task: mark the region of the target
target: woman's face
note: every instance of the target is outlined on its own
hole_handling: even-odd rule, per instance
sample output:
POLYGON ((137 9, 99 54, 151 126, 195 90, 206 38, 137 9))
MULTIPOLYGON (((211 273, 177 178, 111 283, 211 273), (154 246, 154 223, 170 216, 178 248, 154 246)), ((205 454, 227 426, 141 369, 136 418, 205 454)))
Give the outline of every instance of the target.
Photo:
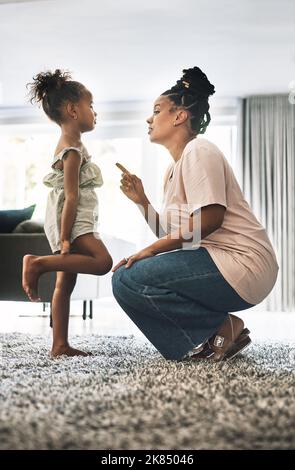
POLYGON ((174 124, 177 110, 175 105, 170 99, 163 95, 156 99, 152 116, 147 119, 147 122, 149 126, 148 133, 150 137, 150 141, 156 143, 161 144, 165 144, 171 137, 175 131, 174 124))

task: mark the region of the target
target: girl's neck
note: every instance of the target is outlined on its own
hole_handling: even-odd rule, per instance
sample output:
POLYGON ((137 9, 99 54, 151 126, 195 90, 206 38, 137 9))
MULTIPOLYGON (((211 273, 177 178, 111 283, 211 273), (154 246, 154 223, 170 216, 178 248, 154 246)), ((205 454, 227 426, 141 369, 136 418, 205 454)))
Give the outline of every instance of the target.
POLYGON ((64 123, 61 127, 61 132, 62 132, 61 136, 61 140, 62 140, 74 146, 79 146, 82 144, 81 139, 81 133, 79 129, 76 129, 64 123))

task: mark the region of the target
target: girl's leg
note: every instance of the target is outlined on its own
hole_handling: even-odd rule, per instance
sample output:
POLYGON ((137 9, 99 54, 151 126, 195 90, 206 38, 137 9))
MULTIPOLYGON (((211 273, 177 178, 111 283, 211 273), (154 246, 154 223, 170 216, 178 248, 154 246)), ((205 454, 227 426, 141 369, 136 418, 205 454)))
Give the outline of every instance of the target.
POLYGON ((76 238, 72 244, 72 247, 77 253, 63 255, 59 254, 55 255, 43 256, 25 255, 23 259, 23 281, 22 279, 23 288, 32 301, 40 300, 38 296, 38 280, 41 274, 52 271, 59 271, 71 273, 82 273, 99 275, 103 275, 110 271, 112 267, 112 259, 107 249, 101 240, 98 239, 91 233, 76 238))
POLYGON ((82 355, 87 356, 88 354, 82 351, 70 347, 68 340, 68 328, 70 309, 70 297, 76 283, 77 275, 76 273, 57 272, 56 283, 52 299, 52 309, 53 331, 53 343, 51 353, 51 357, 56 357, 64 354, 68 356, 82 355))

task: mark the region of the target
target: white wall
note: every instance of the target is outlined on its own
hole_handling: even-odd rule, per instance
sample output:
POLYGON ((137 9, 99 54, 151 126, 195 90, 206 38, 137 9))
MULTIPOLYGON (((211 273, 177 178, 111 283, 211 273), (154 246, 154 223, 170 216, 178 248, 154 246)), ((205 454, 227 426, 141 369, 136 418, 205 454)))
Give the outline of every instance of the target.
POLYGON ((295 1, 291 0, 152 0, 146 2, 135 0, 49 0, 0 5, 0 83, 3 89, 2 106, 26 104, 25 85, 35 73, 46 68, 63 67, 73 71, 75 78, 85 83, 92 91, 97 101, 151 100, 175 83, 179 77, 182 69, 196 65, 202 68, 215 86, 217 97, 243 96, 251 94, 287 92, 289 83, 295 79, 295 1))

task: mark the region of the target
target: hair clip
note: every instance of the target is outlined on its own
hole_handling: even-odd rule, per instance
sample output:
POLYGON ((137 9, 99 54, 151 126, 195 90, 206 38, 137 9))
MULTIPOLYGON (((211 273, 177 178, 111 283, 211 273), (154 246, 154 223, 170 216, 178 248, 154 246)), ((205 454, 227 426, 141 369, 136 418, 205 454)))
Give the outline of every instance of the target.
POLYGON ((190 83, 186 81, 182 81, 183 85, 187 88, 189 88, 190 84, 190 83))

